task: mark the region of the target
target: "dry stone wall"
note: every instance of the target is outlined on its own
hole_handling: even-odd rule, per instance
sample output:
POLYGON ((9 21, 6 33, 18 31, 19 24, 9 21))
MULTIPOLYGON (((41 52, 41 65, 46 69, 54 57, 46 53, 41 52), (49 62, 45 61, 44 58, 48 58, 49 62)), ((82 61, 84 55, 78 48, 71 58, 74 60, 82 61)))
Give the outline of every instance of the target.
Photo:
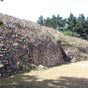
POLYGON ((61 45, 59 39, 58 42, 54 39, 53 40, 51 39, 55 37, 56 36, 52 36, 54 35, 49 33, 48 28, 41 27, 40 25, 24 20, 21 20, 17 18, 6 15, 4 15, 0 14, 0 20, 2 20, 4 24, 1 28, 0 26, 0 64, 4 65, 1 67, 0 68, 0 76, 2 77, 6 77, 10 75, 18 72, 22 70, 26 70, 23 68, 27 67, 30 68, 31 64, 40 65, 40 64, 46 66, 53 66, 61 64, 65 61, 67 57, 61 45))

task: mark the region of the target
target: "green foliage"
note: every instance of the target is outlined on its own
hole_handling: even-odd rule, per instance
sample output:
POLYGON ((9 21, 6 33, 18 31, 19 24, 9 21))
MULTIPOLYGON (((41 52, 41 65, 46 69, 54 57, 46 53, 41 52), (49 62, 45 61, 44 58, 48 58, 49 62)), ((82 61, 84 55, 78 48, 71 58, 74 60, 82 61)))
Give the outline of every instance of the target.
POLYGON ((39 23, 41 25, 54 28, 55 29, 59 29, 59 30, 63 28, 64 26, 65 28, 65 21, 67 21, 58 15, 57 16, 53 15, 52 15, 51 19, 50 17, 48 17, 45 19, 44 20, 43 16, 40 16, 38 20, 37 19, 37 23, 39 23))
POLYGON ((42 25, 46 26, 51 27, 60 31, 65 35, 74 36, 79 37, 84 39, 88 39, 88 16, 86 19, 84 15, 85 14, 81 14, 77 17, 75 17, 71 12, 69 16, 69 17, 64 19, 59 15, 55 16, 54 14, 51 18, 49 17, 48 16, 45 20, 43 17, 44 16, 40 16, 37 22, 42 25))
POLYGON ((71 44, 69 42, 65 41, 61 43, 63 46, 71 46, 71 44))
POLYGON ((41 15, 38 20, 37 23, 40 23, 38 24, 42 25, 44 24, 44 20, 42 15, 41 15))
POLYGON ((68 24, 67 29, 73 32, 75 31, 75 26, 77 22, 77 20, 75 16, 71 13, 70 14, 70 15, 67 20, 67 26, 68 24))
POLYGON ((76 34, 76 33, 69 31, 62 31, 60 32, 66 36, 75 36, 76 34))

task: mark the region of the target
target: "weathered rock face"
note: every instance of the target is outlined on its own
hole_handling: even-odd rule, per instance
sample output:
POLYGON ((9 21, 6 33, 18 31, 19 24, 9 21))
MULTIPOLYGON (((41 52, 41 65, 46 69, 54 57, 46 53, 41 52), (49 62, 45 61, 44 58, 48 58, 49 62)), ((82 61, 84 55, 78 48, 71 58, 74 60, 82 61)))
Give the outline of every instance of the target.
POLYGON ((45 66, 54 66, 60 64, 62 64, 67 57, 63 50, 59 41, 59 39, 55 40, 55 36, 53 36, 53 30, 52 30, 48 28, 42 27, 37 24, 31 22, 25 21, 27 20, 22 20, 9 16, 0 14, 0 20, 2 20, 4 24, 1 28, 0 26, 0 63, 4 65, 3 66, 2 68, 1 66, 0 73, 2 76, 6 76, 6 74, 12 74, 18 72, 19 70, 23 70, 21 69, 26 66, 30 66, 30 64, 34 64, 39 65, 41 64, 45 66))
POLYGON ((69 36, 64 36, 63 39, 61 39, 62 46, 64 50, 65 51, 67 56, 71 58, 71 60, 69 61, 74 62, 81 61, 88 60, 88 41, 78 38, 69 36))

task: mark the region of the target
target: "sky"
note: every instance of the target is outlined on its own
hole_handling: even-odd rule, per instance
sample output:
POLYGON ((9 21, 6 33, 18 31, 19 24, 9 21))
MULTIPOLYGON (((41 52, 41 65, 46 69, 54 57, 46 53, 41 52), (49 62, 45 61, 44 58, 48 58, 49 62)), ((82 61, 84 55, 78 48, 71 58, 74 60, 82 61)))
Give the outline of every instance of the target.
POLYGON ((39 19, 37 18, 41 15, 45 16, 44 17, 44 18, 49 17, 53 16, 51 15, 55 15, 59 14, 60 16, 65 18, 69 16, 70 13, 72 13, 76 16, 78 16, 78 15, 83 13, 86 16, 88 16, 88 0, 5 0, 2 2, 0 2, 0 13, 6 14, 17 17, 23 19, 25 19, 30 21, 37 22, 35 21, 39 19))

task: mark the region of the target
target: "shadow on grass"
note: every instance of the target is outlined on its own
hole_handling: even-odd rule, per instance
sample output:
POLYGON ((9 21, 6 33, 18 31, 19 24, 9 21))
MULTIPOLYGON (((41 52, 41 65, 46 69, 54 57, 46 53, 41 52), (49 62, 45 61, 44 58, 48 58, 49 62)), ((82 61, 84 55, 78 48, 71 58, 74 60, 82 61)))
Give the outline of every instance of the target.
POLYGON ((61 77, 56 80, 48 80, 38 81, 39 78, 38 78, 34 76, 20 75, 16 75, 14 78, 14 76, 9 78, 1 79, 0 82, 0 88, 88 88, 88 79, 82 78, 68 77, 61 76, 61 77))

